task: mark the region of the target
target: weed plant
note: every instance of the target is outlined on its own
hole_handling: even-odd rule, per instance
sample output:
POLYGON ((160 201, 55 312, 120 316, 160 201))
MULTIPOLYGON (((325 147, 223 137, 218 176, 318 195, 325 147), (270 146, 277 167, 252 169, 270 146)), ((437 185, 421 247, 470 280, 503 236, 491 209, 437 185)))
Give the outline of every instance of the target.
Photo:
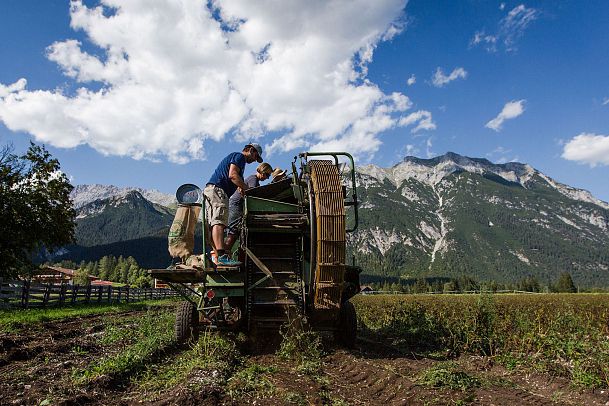
POLYGON ((297 372, 309 375, 314 377, 318 375, 322 367, 322 359, 323 353, 321 336, 316 332, 308 331, 296 321, 296 322, 282 327, 281 332, 282 340, 279 348, 277 354, 280 358, 293 362, 297 372))
POLYGON ((121 333, 114 331, 114 338, 110 341, 117 347, 123 347, 118 351, 91 364, 86 368, 73 371, 73 379, 80 384, 87 383, 100 377, 105 376, 115 379, 127 375, 135 373, 143 369, 148 360, 160 354, 174 343, 173 328, 174 314, 171 310, 161 312, 148 312, 142 317, 137 318, 137 324, 126 326, 121 333), (130 340, 122 346, 118 344, 122 338, 130 340))
POLYGON ((358 319, 363 334, 372 334, 406 350, 422 352, 433 352, 448 351, 449 355, 454 356, 464 353, 492 356, 511 369, 528 367, 568 378, 576 385, 594 388, 609 388, 609 295, 599 294, 542 294, 537 295, 444 295, 358 296, 352 300, 357 309, 358 319))
POLYGON ((439 363, 427 369, 421 373, 418 380, 421 384, 436 388, 448 388, 448 389, 465 391, 480 386, 480 381, 475 377, 469 375, 465 372, 461 370, 457 364, 450 361, 439 363))
POLYGON ((276 389, 272 382, 269 380, 268 375, 277 371, 276 367, 272 366, 262 366, 256 363, 252 363, 242 369, 229 378, 227 384, 227 393, 233 398, 251 397, 256 398, 265 398, 273 395, 276 389))
POLYGON ((185 382, 191 387, 199 387, 211 385, 222 385, 233 370, 238 362, 240 356, 237 347, 236 341, 229 335, 207 331, 201 334, 197 343, 185 351, 180 353, 176 356, 172 354, 168 356, 159 363, 150 365, 135 380, 140 390, 149 395, 154 395, 164 390, 172 388, 185 382))

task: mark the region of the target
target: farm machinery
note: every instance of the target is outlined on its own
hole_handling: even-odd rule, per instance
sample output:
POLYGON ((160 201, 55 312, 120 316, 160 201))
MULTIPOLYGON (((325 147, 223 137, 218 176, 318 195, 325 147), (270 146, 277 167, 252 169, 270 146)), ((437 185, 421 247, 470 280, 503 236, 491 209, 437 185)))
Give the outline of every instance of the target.
POLYGON ((265 329, 275 329, 296 319, 303 320, 309 328, 319 331, 333 331, 336 340, 346 346, 354 345, 357 325, 355 310, 349 299, 360 291, 359 277, 360 268, 346 263, 346 233, 355 231, 358 224, 358 206, 355 178, 355 165, 351 155, 343 152, 309 153, 300 153, 292 163, 292 175, 283 180, 247 190, 244 195, 243 222, 236 255, 242 264, 237 267, 218 267, 210 259, 205 241, 211 239, 205 216, 205 201, 200 189, 193 185, 177 194, 184 210, 194 210, 197 221, 202 213, 204 255, 184 259, 181 264, 149 271, 152 276, 165 282, 181 294, 185 301, 180 304, 176 315, 175 332, 177 340, 182 342, 196 338, 198 330, 204 327, 222 329, 243 329, 249 332, 265 329))

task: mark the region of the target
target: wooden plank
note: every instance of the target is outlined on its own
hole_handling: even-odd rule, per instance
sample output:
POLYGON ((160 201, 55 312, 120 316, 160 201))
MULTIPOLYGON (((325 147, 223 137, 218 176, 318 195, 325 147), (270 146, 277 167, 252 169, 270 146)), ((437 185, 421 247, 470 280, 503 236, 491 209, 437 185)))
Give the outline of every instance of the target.
POLYGON ((79 286, 77 285, 72 285, 71 299, 71 303, 73 304, 77 303, 76 302, 78 291, 79 286))
POLYGON ((273 277, 272 273, 260 259, 247 247, 245 247, 245 251, 246 253, 252 260, 256 265, 268 278, 272 278, 273 277))
POLYGON ((28 307, 29 299, 29 285, 30 285, 28 281, 24 281, 22 289, 21 303, 21 307, 23 308, 27 308, 28 307))
POLYGON ((59 302, 62 306, 65 301, 66 284, 65 286, 65 284, 61 284, 60 287, 59 298, 59 302))

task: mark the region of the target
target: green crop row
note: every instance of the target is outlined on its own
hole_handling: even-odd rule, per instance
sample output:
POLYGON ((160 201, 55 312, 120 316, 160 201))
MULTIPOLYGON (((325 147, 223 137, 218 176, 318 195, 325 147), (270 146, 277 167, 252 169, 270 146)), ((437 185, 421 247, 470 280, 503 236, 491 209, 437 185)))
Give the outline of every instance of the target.
POLYGON ((397 295, 361 296, 352 299, 357 309, 359 324, 363 334, 371 334, 405 350, 432 353, 443 353, 450 358, 463 353, 491 356, 509 368, 528 367, 569 378, 574 384, 589 387, 609 388, 609 294, 540 294, 540 295, 397 295))

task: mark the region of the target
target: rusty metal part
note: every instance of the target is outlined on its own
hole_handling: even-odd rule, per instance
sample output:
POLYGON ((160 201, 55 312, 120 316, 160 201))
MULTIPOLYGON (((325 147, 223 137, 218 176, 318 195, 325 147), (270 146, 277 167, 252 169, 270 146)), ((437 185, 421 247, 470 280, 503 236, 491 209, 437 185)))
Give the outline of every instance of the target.
POLYGON ((342 287, 345 276, 346 237, 345 224, 344 193, 338 168, 332 161, 324 160, 309 160, 311 180, 315 205, 316 257, 315 265, 313 306, 318 310, 325 309, 338 311, 340 307, 342 287))

